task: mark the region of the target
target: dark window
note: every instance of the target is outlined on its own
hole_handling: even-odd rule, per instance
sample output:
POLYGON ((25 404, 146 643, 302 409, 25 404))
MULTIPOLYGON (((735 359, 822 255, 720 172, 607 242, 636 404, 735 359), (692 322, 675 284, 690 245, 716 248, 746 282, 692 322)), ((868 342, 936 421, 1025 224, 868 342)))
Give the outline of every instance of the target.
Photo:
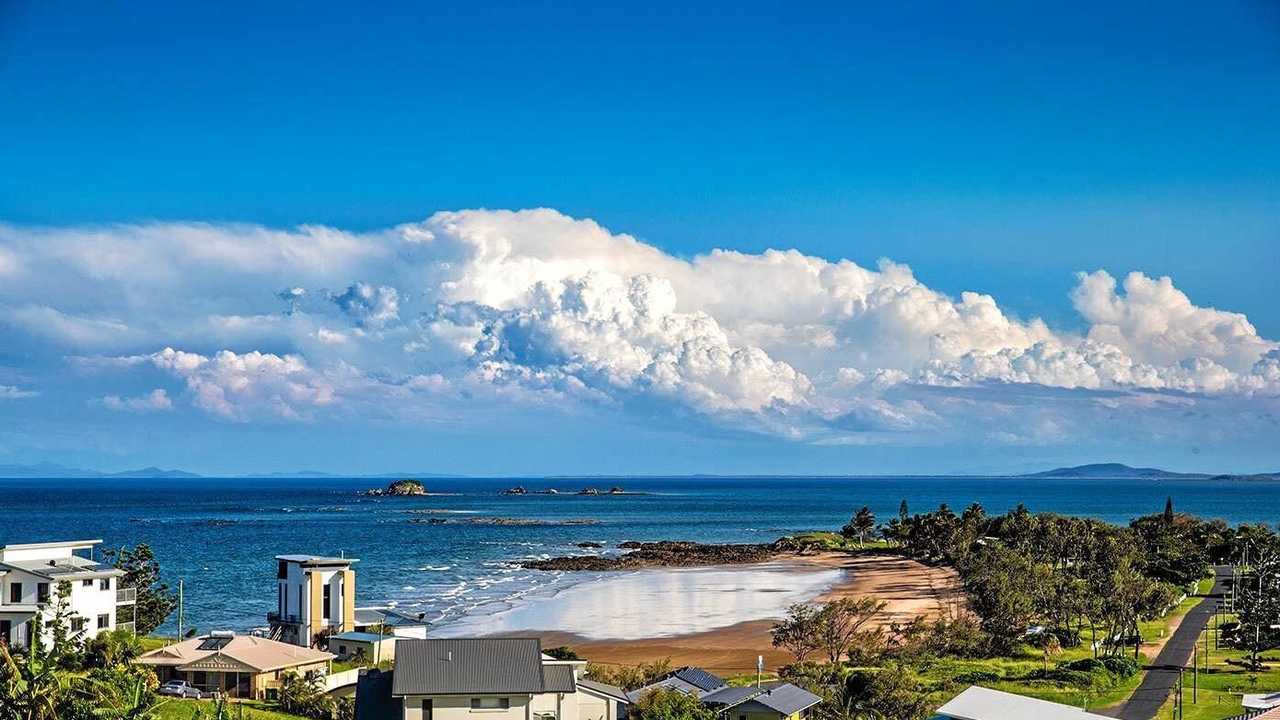
POLYGON ((288 567, 287 562, 283 561, 279 561, 278 566, 278 570, 277 579, 286 579, 288 575, 287 568, 288 567))
POLYGON ((79 616, 72 618, 71 625, 72 632, 80 632, 85 629, 87 622, 86 618, 78 617, 79 616))
POLYGON ((480 697, 470 699, 470 705, 472 710, 501 710, 509 709, 509 698, 505 697, 480 697))
POLYGON ((322 616, 325 620, 330 620, 332 613, 331 602, 332 590, 332 586, 329 584, 325 584, 323 588, 323 593, 322 616))
POLYGON ((9 602, 14 603, 21 603, 23 588, 22 583, 14 582, 16 583, 10 583, 10 595, 9 602))
POLYGON ((97 616, 97 629, 105 629, 109 627, 110 623, 110 618, 109 614, 101 614, 97 616))
POLYGON ((9 620, 0 620, 0 644, 8 645, 11 640, 10 636, 11 632, 12 622, 9 620))
POLYGON ((50 588, 49 583, 37 583, 37 603, 47 603, 50 598, 50 588))
POLYGON ((278 584, 278 603, 279 613, 282 617, 286 614, 285 601, 285 586, 282 584, 278 584))
POLYGON ((82 582, 82 587, 91 587, 93 583, 93 579, 84 579, 82 582))
POLYGON ((111 589, 111 578, 101 578, 99 586, 100 590, 107 591, 111 589))

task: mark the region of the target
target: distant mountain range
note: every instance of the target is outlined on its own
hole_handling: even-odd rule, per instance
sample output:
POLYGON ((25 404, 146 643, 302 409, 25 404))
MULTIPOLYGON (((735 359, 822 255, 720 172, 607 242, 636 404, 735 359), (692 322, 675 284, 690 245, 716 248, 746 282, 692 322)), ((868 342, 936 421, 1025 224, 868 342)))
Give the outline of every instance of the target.
MULTIPOLYGON (((1019 478, 1064 479, 1140 479, 1163 480, 1191 479, 1238 480, 1280 480, 1280 473, 1235 474, 1185 473, 1149 467, 1134 467, 1118 463, 1098 463, 1069 467, 1063 467, 1035 473, 1009 475, 1019 478)), ((113 479, 191 479, 216 476, 207 476, 180 470, 151 467, 119 472, 106 472, 69 467, 52 463, 42 463, 34 465, 0 465, 0 479, 73 479, 90 478, 113 479)), ((466 476, 432 473, 414 473, 410 472, 348 475, 318 471, 304 470, 286 473, 278 472, 240 475, 234 477, 278 479, 340 478, 372 479, 425 478, 457 478, 466 476)), ((720 475, 662 476, 665 477, 732 477, 720 475)), ((612 476, 621 479, 646 476, 612 476)), ((586 477, 582 476, 557 476, 562 477, 586 477)))

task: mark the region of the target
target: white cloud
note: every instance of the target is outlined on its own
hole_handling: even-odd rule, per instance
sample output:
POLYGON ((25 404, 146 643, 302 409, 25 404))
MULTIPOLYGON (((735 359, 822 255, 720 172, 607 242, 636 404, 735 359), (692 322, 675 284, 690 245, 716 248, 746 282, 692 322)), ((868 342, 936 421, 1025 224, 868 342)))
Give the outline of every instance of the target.
POLYGON ((8 400, 28 398, 38 395, 37 392, 10 385, 0 385, 0 400, 8 400))
MULTIPOLYGON (((261 417, 307 419, 322 413, 463 415, 480 403, 584 403, 625 413, 632 404, 688 412, 722 425, 834 443, 875 434, 896 438, 938 436, 972 421, 993 443, 1057 443, 1090 426, 1074 421, 1107 406, 1075 401, 1099 392, 1144 397, 1150 392, 1259 399, 1264 405, 1280 394, 1280 345, 1259 335, 1244 315, 1197 306, 1168 279, 1130 273, 1120 287, 1106 272, 1081 273, 1070 299, 1088 326, 1080 333, 1055 330, 1037 318, 1021 318, 977 290, 953 298, 922 283, 907 266, 883 259, 874 269, 781 249, 755 254, 719 250, 685 260, 595 223, 539 208, 526 211, 473 210, 437 213, 426 220, 364 234, 311 226, 279 231, 256 226, 189 223, 34 229, 0 225, 0 340, 68 354, 97 353, 77 362, 82 369, 149 364, 183 381, 192 404, 219 417, 242 422, 261 417), (1043 410, 1008 401, 1016 387, 1064 388, 1042 398, 1043 410)), ((1133 404, 1113 399, 1109 412, 1137 412, 1133 404)))
POLYGON ((173 405, 165 390, 158 387, 145 395, 134 397, 123 397, 115 395, 108 395, 101 398, 101 404, 110 410, 126 412, 137 412, 141 413, 173 410, 173 405))

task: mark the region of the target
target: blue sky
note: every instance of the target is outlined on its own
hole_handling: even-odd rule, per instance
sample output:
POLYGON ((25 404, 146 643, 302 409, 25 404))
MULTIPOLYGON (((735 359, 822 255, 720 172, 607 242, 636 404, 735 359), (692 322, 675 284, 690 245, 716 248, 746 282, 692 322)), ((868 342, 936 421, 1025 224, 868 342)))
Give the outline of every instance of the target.
MULTIPOLYGON (((1262 359, 1280 336, 1280 142, 1280 12, 1273 3, 1166 3, 1158 13, 1092 2, 1046 9, 1017 3, 840 5, 523 3, 370 7, 355 14, 348 3, 266 8, 254 4, 10 3, 0 6, 0 224, 0 389, 0 463, 49 460, 111 468, 153 463, 229 472, 299 468, 473 472, 837 472, 991 470, 1100 458, 1231 469, 1275 469, 1276 399, 1262 359), (911 268, 912 282, 960 306, 965 290, 991 295, 1009 329, 950 320, 896 327, 920 307, 887 304, 884 317, 798 299, 788 280, 697 261, 717 248, 755 256, 769 249, 796 249, 814 263, 847 260, 873 272, 882 257, 911 268), (670 374, 634 360, 688 347, 687 337, 617 336, 553 292, 556 314, 527 291, 493 284, 532 262, 561 269, 530 280, 563 284, 595 270, 624 284, 586 288, 606 298, 640 272, 671 280, 681 333, 703 312, 726 337, 714 347, 739 360, 711 380, 684 357, 670 374), (298 357, 311 392, 336 394, 306 412, 266 389, 253 408, 218 406, 200 392, 229 381, 224 374, 197 376, 155 355, 167 347, 211 359, 220 351, 298 357), (502 268, 464 267, 484 279, 458 291, 439 257, 405 259, 403 223, 418 223, 472 261, 497 223, 516 249, 502 268), (341 368, 395 387, 437 375, 447 397, 395 402, 335 379, 341 368), (281 230, 321 225, 349 235, 365 252, 237 233, 243 226, 281 230), (394 318, 356 317, 338 298, 361 282, 374 306, 395 294, 394 318), (553 208, 560 219, 469 217, 450 225, 437 211, 553 208), (762 307, 794 307, 782 314, 723 300, 740 283, 756 282, 762 307), (97 272, 105 252, 166 273, 97 272), (291 313, 274 294, 296 283, 315 301, 291 313), (143 358, 122 372, 86 371, 87 358, 143 358), (1097 431, 1096 408, 1107 407, 1131 434, 1097 431), (323 260, 290 277, 291 256, 276 242, 323 260), (662 257, 626 260, 625 233, 662 257), (444 352, 462 337, 494 339, 490 349, 444 352), (1099 342, 1122 352, 1124 372, 1100 359, 1099 342), (1077 279, 1103 270, 1121 289, 1077 279), (1045 374, 1078 359, 1089 372, 1045 374), (960 409, 980 403, 980 431, 960 409), (608 231, 598 238, 577 224, 589 218, 608 231), (461 322, 458 307, 489 309, 461 322), (865 376, 853 391, 841 368, 865 376)), ((916 291, 887 274, 870 283, 819 282, 823 302, 868 290, 907 297, 916 291)))

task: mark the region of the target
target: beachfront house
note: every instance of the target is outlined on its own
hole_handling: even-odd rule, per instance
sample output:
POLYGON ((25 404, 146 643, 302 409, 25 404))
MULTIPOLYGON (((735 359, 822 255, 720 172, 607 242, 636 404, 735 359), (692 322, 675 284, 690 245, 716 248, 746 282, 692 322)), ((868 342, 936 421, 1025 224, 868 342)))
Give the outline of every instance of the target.
POLYGON ((355 572, 351 566, 359 560, 311 555, 278 555, 277 560, 277 585, 278 593, 276 610, 267 614, 270 638, 302 647, 321 646, 328 635, 355 631, 355 572))
POLYGON ((71 630, 83 632, 82 638, 87 640, 104 631, 133 628, 131 609, 136 600, 135 589, 119 586, 124 571, 93 560, 94 549, 102 540, 82 540, 10 545, 0 546, 0 641, 22 649, 30 644, 32 621, 39 614, 45 626, 46 641, 51 639, 48 623, 54 614, 60 586, 69 590, 67 607, 71 613, 71 630), (128 620, 117 621, 119 614, 128 620))
POLYGON ((721 678, 700 668, 685 666, 672 671, 645 687, 626 693, 631 702, 637 702, 647 693, 660 689, 677 691, 695 695, 701 703, 716 712, 719 717, 728 720, 802 720, 810 715, 812 709, 822 701, 820 697, 790 683, 782 682, 770 682, 747 686, 730 686, 721 678))
POLYGON ((938 709, 933 720, 1108 720, 1105 716, 1089 713, 1077 707, 1013 694, 978 686, 971 686, 938 709))
POLYGON ((395 636, 397 638, 410 638, 425 639, 427 635, 428 625, 422 613, 409 613, 389 607, 356 607, 355 612, 354 631, 395 636))
POLYGON ((356 720, 617 720, 625 714, 626 696, 620 689, 582 678, 586 662, 557 660, 543 654, 537 638, 472 638, 464 639, 398 639, 395 671, 362 670, 356 692, 356 720))
POLYGON ((374 664, 394 660, 397 636, 375 633, 355 631, 328 636, 326 648, 340 659, 351 659, 374 664))
POLYGON ((327 675, 334 656, 330 653, 264 638, 216 631, 210 635, 168 645, 141 655, 134 662, 154 668, 161 683, 174 679, 185 680, 201 690, 222 692, 233 698, 276 700, 283 675, 291 671, 303 677, 313 674, 327 675))

